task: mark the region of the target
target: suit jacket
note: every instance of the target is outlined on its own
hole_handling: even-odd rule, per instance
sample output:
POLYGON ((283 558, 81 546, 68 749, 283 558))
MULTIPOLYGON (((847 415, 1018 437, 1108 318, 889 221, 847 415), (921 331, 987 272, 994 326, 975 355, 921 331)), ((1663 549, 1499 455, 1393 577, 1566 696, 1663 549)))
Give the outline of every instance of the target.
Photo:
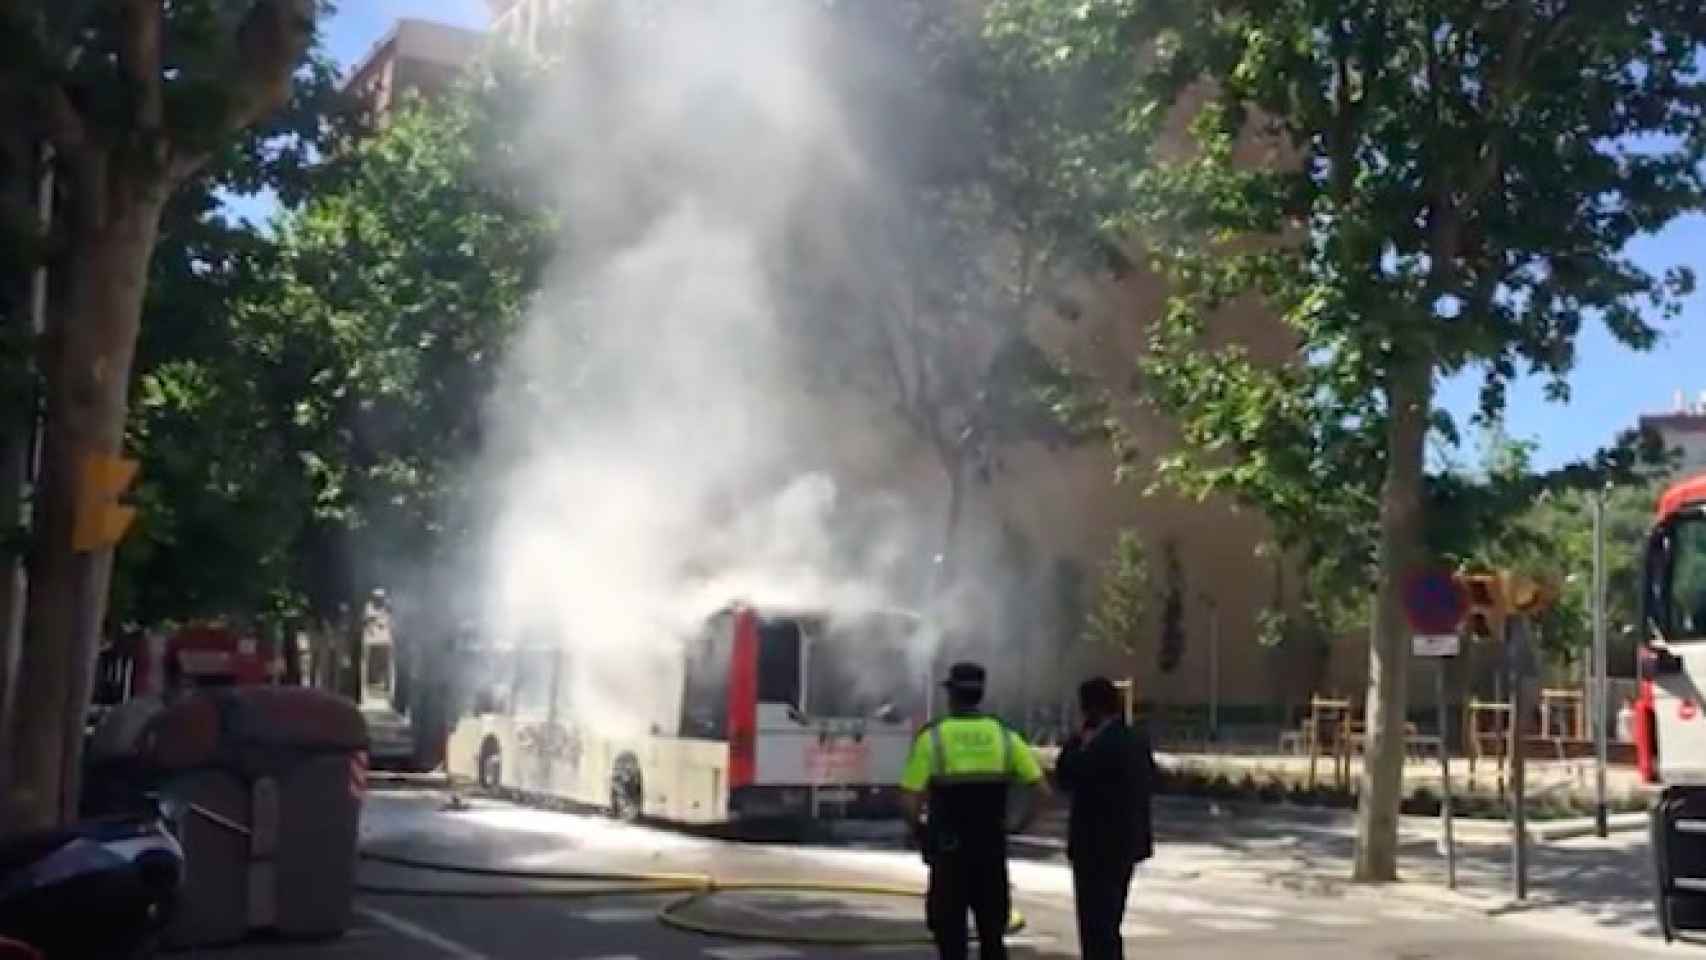
POLYGON ((1151 809, 1154 763, 1147 736, 1116 718, 1087 743, 1076 735, 1063 747, 1056 764, 1056 783, 1071 796, 1067 857, 1076 864, 1104 863, 1111 865, 1136 864, 1153 856, 1151 809))

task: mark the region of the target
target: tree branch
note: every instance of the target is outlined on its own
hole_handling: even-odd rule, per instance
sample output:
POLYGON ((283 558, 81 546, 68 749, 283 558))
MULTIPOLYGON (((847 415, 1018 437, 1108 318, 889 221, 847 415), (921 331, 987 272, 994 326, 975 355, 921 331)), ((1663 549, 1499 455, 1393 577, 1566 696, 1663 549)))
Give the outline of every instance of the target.
POLYGON ((118 56, 121 71, 132 87, 136 98, 134 123, 143 137, 157 134, 164 122, 162 60, 162 23, 163 13, 160 0, 125 0, 121 16, 123 28, 118 56))
POLYGON ((1354 180, 1355 135, 1360 104, 1352 98, 1350 90, 1350 63, 1349 39, 1345 34, 1342 24, 1335 24, 1333 45, 1335 49, 1334 64, 1335 85, 1331 139, 1332 162, 1331 191, 1334 203, 1342 210, 1349 206, 1354 180))
POLYGON ((58 84, 48 84, 41 87, 34 98, 43 135, 61 154, 73 154, 88 144, 88 128, 80 112, 72 102, 66 90, 58 84))
POLYGON ((1518 101, 1527 76, 1531 76, 1538 56, 1561 35, 1573 18, 1574 8, 1566 4, 1536 32, 1534 28, 1534 10, 1528 2, 1517 3, 1505 35, 1506 58, 1500 63, 1496 81, 1487 85, 1490 105, 1484 118, 1487 135, 1479 160, 1460 196, 1448 196, 1454 189, 1447 183, 1434 189, 1435 219, 1430 255, 1434 262, 1430 286, 1433 296, 1450 291, 1459 273, 1456 260, 1462 253, 1462 235, 1465 211, 1472 210, 1490 193, 1503 171, 1504 138, 1512 125, 1509 110, 1518 101))
MULTIPOLYGON (((225 132, 235 132, 248 128, 289 102, 295 70, 312 39, 315 11, 315 0, 256 0, 235 35, 239 74, 231 79, 232 96, 218 127, 225 132)), ((209 151, 199 149, 179 153, 170 164, 169 173, 174 182, 179 182, 195 173, 210 157, 209 151)))
POLYGON ((1536 31, 1532 6, 1526 2, 1518 4, 1506 37, 1507 51, 1496 86, 1489 90, 1494 106, 1491 111, 1489 128, 1492 132, 1480 165, 1472 175, 1462 206, 1469 208, 1478 204, 1492 188, 1502 168, 1502 138, 1512 119, 1505 115, 1518 99, 1526 77, 1532 76, 1537 58, 1559 38, 1574 18, 1575 8, 1569 4, 1562 5, 1557 14, 1536 31))

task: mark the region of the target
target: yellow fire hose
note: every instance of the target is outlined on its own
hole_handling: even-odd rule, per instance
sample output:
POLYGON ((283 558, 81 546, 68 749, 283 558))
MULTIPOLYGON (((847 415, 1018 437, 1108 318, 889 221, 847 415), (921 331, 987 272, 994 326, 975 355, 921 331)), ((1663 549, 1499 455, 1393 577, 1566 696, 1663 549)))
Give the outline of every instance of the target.
MULTIPOLYGON (((571 887, 521 889, 405 887, 359 882, 356 889, 372 895, 478 899, 572 899, 621 895, 682 894, 657 910, 657 920, 665 926, 705 936, 803 946, 846 947, 929 946, 932 942, 928 936, 904 935, 891 937, 791 930, 784 932, 723 925, 689 916, 686 910, 720 893, 743 892, 813 893, 890 897, 923 898, 924 891, 900 885, 788 880, 722 881, 706 873, 598 873, 574 871, 538 871, 453 864, 362 850, 361 860, 400 868, 508 881, 583 884, 571 887)), ((1010 915, 1008 934, 1018 933, 1026 927, 1024 917, 1015 909, 1010 915)))

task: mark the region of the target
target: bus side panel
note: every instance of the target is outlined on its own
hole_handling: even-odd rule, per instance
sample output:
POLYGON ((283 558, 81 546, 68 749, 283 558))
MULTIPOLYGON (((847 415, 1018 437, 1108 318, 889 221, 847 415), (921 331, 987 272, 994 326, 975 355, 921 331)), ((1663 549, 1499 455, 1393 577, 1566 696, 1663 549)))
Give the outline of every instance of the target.
POLYGON ((480 747, 485 734, 484 718, 477 716, 464 716, 457 720, 447 740, 445 761, 447 773, 454 780, 476 780, 478 772, 477 767, 480 747))
POLYGON ((728 723, 727 770, 730 788, 739 788, 753 784, 757 773, 756 741, 758 721, 757 710, 758 679, 757 674, 759 641, 756 615, 749 609, 742 609, 735 614, 728 694, 728 723))
POLYGON ((724 744, 717 741, 654 737, 646 744, 643 768, 645 810, 647 815, 675 822, 697 824, 724 822, 728 816, 728 750, 724 744))
POLYGON ((478 782, 480 777, 480 762, 489 744, 494 745, 499 752, 501 771, 499 786, 510 789, 521 789, 516 765, 521 753, 515 733, 515 724, 510 718, 489 714, 462 718, 452 730, 447 742, 446 769, 453 780, 478 782))

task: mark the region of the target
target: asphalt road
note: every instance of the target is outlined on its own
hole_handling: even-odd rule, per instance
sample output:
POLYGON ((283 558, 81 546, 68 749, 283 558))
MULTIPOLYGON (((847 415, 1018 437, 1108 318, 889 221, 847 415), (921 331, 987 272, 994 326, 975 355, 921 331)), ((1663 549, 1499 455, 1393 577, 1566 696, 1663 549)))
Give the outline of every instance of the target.
MULTIPOLYGON (((657 912, 674 897, 648 895, 545 897, 540 888, 366 865, 362 876, 371 883, 441 891, 448 886, 492 892, 535 894, 528 898, 362 895, 355 928, 338 941, 315 944, 257 944, 187 954, 224 960, 297 957, 336 960, 412 957, 464 960, 788 960, 795 958, 934 956, 927 947, 825 948, 716 938, 681 932, 659 923, 657 912)), ((1565 939, 1441 907, 1359 895, 1320 895, 1255 886, 1148 876, 1137 880, 1125 926, 1130 956, 1285 960, 1558 958, 1606 957, 1606 944, 1565 939)), ((917 885, 922 871, 913 856, 898 851, 733 844, 576 816, 481 803, 466 812, 442 812, 428 795, 376 795, 370 799, 365 830, 369 847, 437 860, 543 869, 707 872, 730 879, 808 880, 917 885)), ((771 893, 721 894, 694 907, 703 917, 745 933, 860 929, 888 938, 922 934, 919 902, 902 898, 771 893)), ((1028 927, 1011 941, 1013 957, 1076 957, 1067 875, 1058 863, 1015 863, 1013 879, 1028 927)))

